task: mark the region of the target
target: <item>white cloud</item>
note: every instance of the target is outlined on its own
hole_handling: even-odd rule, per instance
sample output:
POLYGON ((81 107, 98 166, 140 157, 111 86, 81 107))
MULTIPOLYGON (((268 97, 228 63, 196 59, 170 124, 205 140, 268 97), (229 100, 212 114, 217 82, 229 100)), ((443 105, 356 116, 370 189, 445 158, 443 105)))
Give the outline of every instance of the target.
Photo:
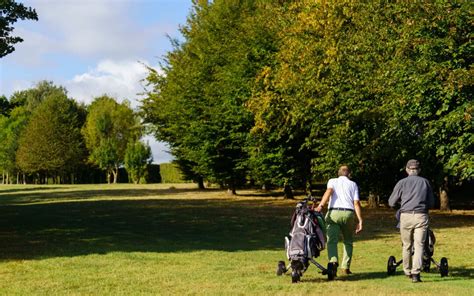
POLYGON ((24 40, 24 41, 15 46, 15 51, 7 56, 6 58, 14 60, 16 64, 28 67, 28 66, 39 67, 49 67, 53 65, 47 64, 44 56, 52 52, 55 52, 60 46, 57 41, 40 32, 35 32, 20 27, 15 29, 14 36, 21 36, 24 40))
MULTIPOLYGON (((145 78, 148 72, 143 63, 136 61, 127 60, 121 61, 104 60, 98 63, 97 67, 85 73, 77 75, 72 79, 66 82, 64 85, 68 91, 68 96, 73 98, 80 102, 90 104, 94 98, 106 94, 115 98, 120 102, 126 99, 130 101, 132 108, 136 109, 139 105, 140 93, 144 92, 144 87, 140 81, 145 78)), ((153 136, 145 136, 144 141, 149 143, 152 150, 153 158, 153 163, 164 163, 169 162, 174 158, 169 152, 169 147, 165 142, 157 141, 153 136)))
POLYGON ((56 40, 60 50, 75 54, 82 56, 106 56, 110 58, 120 58, 140 55, 148 49, 147 37, 138 26, 128 15, 128 11, 133 3, 132 1, 90 0, 75 1, 53 0, 48 1, 37 1, 31 2, 41 17, 39 21, 43 21, 47 27, 54 30, 49 30, 49 37, 56 40))
POLYGON ((85 73, 79 74, 75 76, 64 85, 68 91, 69 96, 87 104, 91 103, 94 98, 106 94, 115 98, 120 102, 126 99, 130 101, 132 107, 135 108, 139 105, 140 93, 144 93, 144 87, 141 81, 146 78, 148 71, 143 63, 137 61, 129 60, 116 61, 110 60, 103 60, 98 63, 97 67, 85 73))
POLYGON ((8 58, 18 64, 26 66, 51 66, 46 64, 51 62, 55 55, 68 55, 77 58, 90 58, 94 59, 106 57, 112 59, 139 58, 150 54, 158 40, 169 42, 163 37, 176 31, 176 27, 168 23, 161 24, 153 23, 146 26, 140 25, 140 20, 130 12, 137 3, 131 0, 30 0, 25 5, 34 7, 38 14, 39 18, 38 22, 29 21, 17 23, 13 35, 21 36, 24 40, 8 58))

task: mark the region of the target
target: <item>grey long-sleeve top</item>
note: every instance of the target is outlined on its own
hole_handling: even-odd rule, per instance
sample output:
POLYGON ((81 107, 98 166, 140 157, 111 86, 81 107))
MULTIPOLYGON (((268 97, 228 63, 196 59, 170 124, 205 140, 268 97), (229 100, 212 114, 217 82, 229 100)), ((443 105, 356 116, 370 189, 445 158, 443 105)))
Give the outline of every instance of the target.
POLYGON ((428 210, 434 206, 434 195, 430 184, 428 180, 422 177, 412 175, 401 180, 396 184, 392 193, 389 199, 389 206, 394 207, 399 200, 401 204, 400 212, 407 212, 428 213, 428 210))

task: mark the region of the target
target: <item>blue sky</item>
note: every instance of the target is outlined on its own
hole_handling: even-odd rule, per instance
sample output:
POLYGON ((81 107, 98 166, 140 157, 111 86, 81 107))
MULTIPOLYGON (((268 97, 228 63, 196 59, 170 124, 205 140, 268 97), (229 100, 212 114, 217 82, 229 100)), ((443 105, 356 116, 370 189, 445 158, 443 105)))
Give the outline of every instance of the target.
MULTIPOLYGON (((15 23, 13 35, 22 37, 24 42, 17 44, 14 52, 0 59, 0 94, 8 97, 15 91, 31 88, 40 80, 48 80, 67 88, 69 96, 81 102, 90 103, 94 97, 106 94, 114 96, 119 102, 127 98, 135 109, 139 104, 140 96, 144 86, 141 80, 146 77, 146 70, 143 64, 157 68, 160 60, 171 48, 167 35, 175 38, 180 36, 178 28, 185 23, 192 5, 191 0, 28 0, 16 1, 35 8, 38 14, 39 21, 20 21, 15 23)), ((155 140, 151 137, 146 137, 153 149, 154 163, 168 162, 172 157, 166 152, 166 145, 155 140)))

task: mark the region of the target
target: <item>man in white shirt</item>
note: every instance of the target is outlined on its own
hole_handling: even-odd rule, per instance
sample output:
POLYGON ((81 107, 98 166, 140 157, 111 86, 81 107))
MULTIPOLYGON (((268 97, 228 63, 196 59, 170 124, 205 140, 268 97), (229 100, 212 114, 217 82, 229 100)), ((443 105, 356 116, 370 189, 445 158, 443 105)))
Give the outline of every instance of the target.
POLYGON ((339 238, 339 233, 342 231, 344 248, 343 258, 341 268, 344 274, 351 274, 350 267, 353 250, 354 220, 354 211, 358 220, 355 230, 356 235, 362 230, 362 222, 361 209, 359 197, 359 192, 357 184, 349 179, 350 171, 348 166, 344 165, 339 168, 338 178, 330 179, 327 184, 327 189, 323 196, 321 201, 316 209, 319 213, 329 201, 328 212, 325 217, 327 228, 327 235, 328 239, 327 244, 329 262, 339 264, 338 257, 337 245, 339 238))

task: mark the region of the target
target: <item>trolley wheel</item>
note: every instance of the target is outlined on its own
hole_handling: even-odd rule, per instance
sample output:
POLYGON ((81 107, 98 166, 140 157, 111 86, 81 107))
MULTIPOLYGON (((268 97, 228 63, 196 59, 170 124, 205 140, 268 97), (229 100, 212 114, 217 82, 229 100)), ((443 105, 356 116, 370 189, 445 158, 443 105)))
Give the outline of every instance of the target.
POLYGON ((283 275, 286 271, 286 267, 284 261, 279 261, 278 263, 277 272, 276 270, 276 275, 279 276, 283 275))
POLYGON ((387 263, 387 275, 393 275, 395 274, 397 265, 396 264, 396 258, 394 256, 390 256, 387 263))
POLYGON ((300 282, 300 275, 298 271, 294 270, 293 270, 291 275, 292 279, 292 283, 298 283, 299 280, 300 282))
POLYGON ((428 272, 430 271, 431 263, 431 259, 429 258, 423 258, 422 269, 424 272, 428 272))
POLYGON ((337 264, 335 263, 330 262, 327 266, 327 272, 328 280, 331 281, 336 277, 337 273, 337 264))
POLYGON ((442 257, 440 261, 440 267, 439 269, 441 277, 447 276, 448 274, 448 262, 447 258, 443 257, 442 257))

